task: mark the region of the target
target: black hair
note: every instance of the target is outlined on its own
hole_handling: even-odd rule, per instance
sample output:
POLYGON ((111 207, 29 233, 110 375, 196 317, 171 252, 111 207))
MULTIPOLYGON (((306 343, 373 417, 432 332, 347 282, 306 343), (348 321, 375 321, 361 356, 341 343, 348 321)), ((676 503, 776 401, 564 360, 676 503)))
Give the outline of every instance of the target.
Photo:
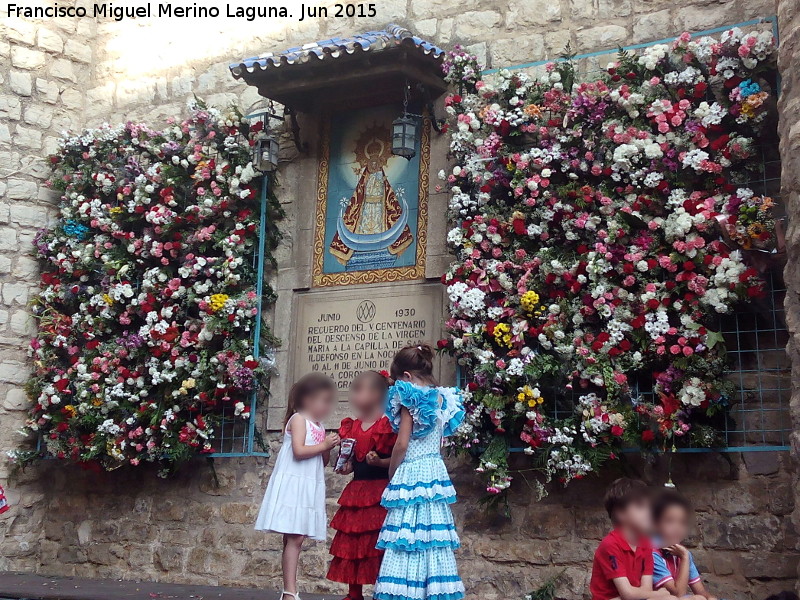
POLYGON ((652 512, 654 521, 658 522, 670 507, 677 506, 683 509, 690 514, 693 512, 691 503, 686 497, 676 490, 672 489, 666 489, 656 497, 653 505, 652 512))

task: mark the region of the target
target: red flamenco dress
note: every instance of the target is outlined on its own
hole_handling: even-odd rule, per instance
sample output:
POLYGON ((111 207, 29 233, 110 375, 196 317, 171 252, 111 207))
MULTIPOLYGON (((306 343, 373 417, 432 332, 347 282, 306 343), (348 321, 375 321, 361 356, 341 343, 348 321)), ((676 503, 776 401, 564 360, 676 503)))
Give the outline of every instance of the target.
POLYGON ((373 450, 382 458, 390 458, 396 436, 387 417, 383 416, 365 431, 360 420, 348 418, 343 420, 338 433, 343 438, 356 439, 353 460, 353 478, 344 489, 338 501, 339 507, 331 523, 331 527, 336 530, 330 550, 333 557, 326 579, 356 586, 374 584, 379 573, 383 551, 376 549, 377 540, 387 512, 380 504, 382 494, 389 482, 388 469, 369 465, 366 461, 366 455, 373 450))

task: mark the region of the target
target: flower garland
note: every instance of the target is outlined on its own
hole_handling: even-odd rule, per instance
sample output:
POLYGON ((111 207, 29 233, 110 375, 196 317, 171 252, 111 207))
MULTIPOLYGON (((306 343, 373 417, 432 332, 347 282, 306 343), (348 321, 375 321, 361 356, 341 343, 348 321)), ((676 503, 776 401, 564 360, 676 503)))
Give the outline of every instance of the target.
POLYGON ((444 65, 447 80, 459 90, 445 99, 451 121, 450 148, 456 164, 449 173, 440 173, 450 191, 450 214, 455 223, 447 238, 456 258, 443 278, 449 298, 448 336, 439 346, 455 355, 471 379, 469 413, 457 444, 481 454, 480 470, 488 476, 488 492, 499 493, 510 485, 509 447, 522 447, 549 481, 581 478, 615 456, 624 445, 663 449, 674 444, 720 444, 713 427, 727 407, 730 386, 723 378, 726 366, 723 337, 714 329, 715 316, 731 312, 737 303, 765 294, 759 273, 745 263, 741 249, 775 247, 773 200, 759 197, 745 185, 760 166, 755 147, 775 102, 767 80, 775 65, 772 34, 731 30, 719 37, 694 39, 686 32, 670 44, 657 44, 637 54, 623 52, 598 80, 579 83, 570 60, 548 65, 541 80, 503 70, 493 78, 483 77, 475 58, 456 48, 444 65), (653 401, 639 397, 636 385, 650 380, 653 401))
MULTIPOLYGON (((110 469, 125 464, 160 463, 163 474, 198 453, 209 453, 222 415, 250 418, 250 397, 265 369, 254 357, 252 336, 258 311, 253 260, 259 229, 261 175, 250 162, 254 130, 234 108, 223 112, 193 100, 189 119, 158 132, 140 124, 101 128, 63 139, 58 153, 51 157, 54 173, 50 186, 62 192, 59 223, 36 236, 35 247, 42 262, 41 293, 32 301, 39 332, 30 345, 36 371, 27 385, 33 404, 27 429, 41 435, 47 453, 58 458, 110 469)), ((270 196, 267 250, 274 248, 280 236, 272 223, 282 214, 275 198, 270 196)), ((267 285, 262 305, 266 310, 276 297, 267 285)))

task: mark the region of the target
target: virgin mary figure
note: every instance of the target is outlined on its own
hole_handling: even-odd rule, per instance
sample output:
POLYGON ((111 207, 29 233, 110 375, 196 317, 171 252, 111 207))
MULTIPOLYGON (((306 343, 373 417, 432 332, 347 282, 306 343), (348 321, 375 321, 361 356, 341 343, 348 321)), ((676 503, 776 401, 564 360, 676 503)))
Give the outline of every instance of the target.
POLYGON ((396 193, 385 172, 386 164, 391 157, 390 130, 386 127, 374 125, 365 130, 356 142, 354 153, 357 165, 354 169, 359 178, 350 199, 344 198, 337 222, 337 229, 329 248, 330 252, 341 264, 346 265, 356 252, 388 254, 395 258, 403 253, 413 242, 413 236, 407 223, 408 207, 403 194, 396 193))

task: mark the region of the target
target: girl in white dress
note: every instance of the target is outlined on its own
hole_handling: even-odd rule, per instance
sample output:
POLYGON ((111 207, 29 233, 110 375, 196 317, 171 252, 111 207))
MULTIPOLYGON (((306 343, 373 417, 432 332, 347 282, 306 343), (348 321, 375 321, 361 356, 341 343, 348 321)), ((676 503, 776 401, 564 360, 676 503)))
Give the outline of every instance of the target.
POLYGON ((297 590, 297 570, 302 543, 306 537, 321 541, 326 541, 327 524, 325 497, 324 465, 328 462, 330 450, 339 444, 339 436, 335 433, 326 434, 322 422, 332 414, 336 401, 336 389, 333 380, 320 373, 310 373, 294 383, 289 395, 283 441, 255 525, 255 529, 283 533, 283 553, 282 557, 283 587, 282 598, 288 597, 294 600, 300 600, 297 590))

